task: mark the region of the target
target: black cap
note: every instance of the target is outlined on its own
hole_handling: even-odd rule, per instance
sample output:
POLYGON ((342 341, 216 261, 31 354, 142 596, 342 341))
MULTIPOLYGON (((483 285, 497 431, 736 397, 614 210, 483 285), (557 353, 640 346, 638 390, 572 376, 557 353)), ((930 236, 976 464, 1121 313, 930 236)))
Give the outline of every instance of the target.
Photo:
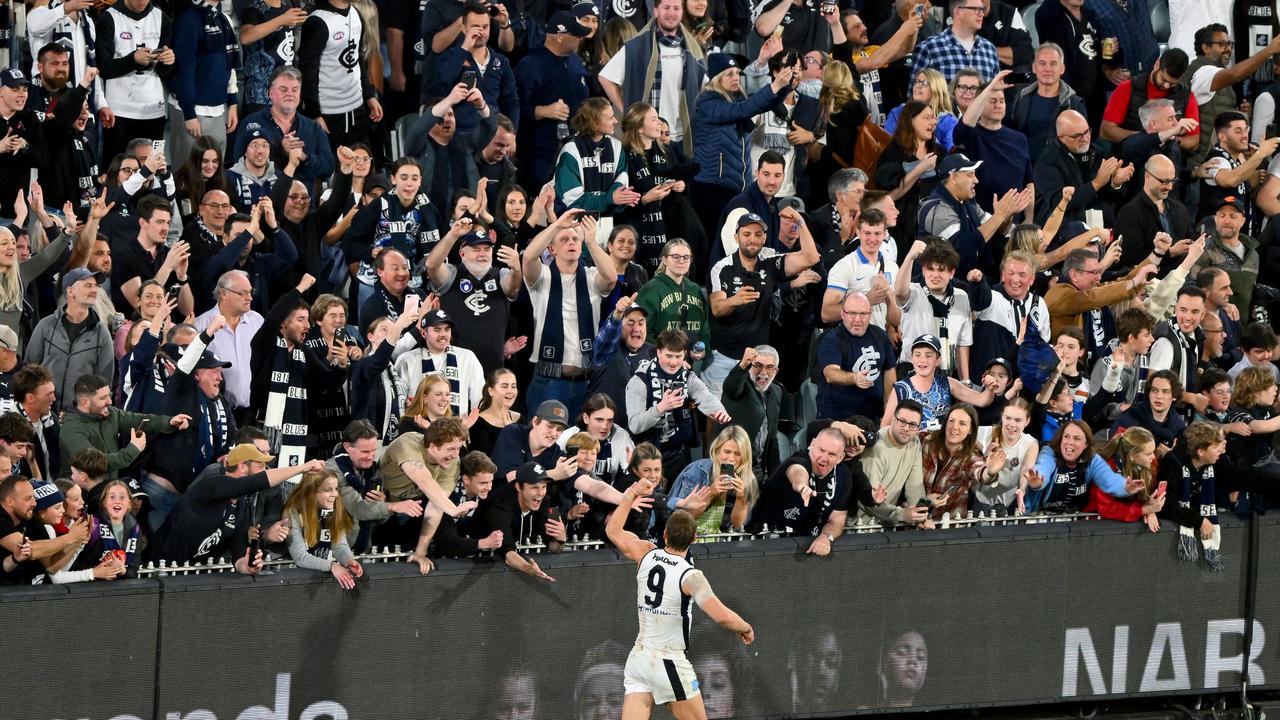
POLYGON ((524 463, 517 468, 515 482, 522 484, 536 484, 549 482, 550 480, 543 467, 538 463, 533 461, 524 463))
POLYGON ((224 369, 232 367, 232 363, 228 361, 222 361, 217 355, 210 351, 206 350, 202 354, 200 358, 197 362, 194 369, 205 369, 220 368, 224 369))
POLYGON ((1012 373, 1012 366, 1004 357, 995 357, 988 361, 983 371, 990 369, 993 366, 999 365, 1004 368, 1007 372, 1012 373))
POLYGON ((579 23, 576 16, 571 12, 562 10, 553 14, 546 23, 544 31, 548 34, 555 34, 566 33, 581 37, 585 37, 592 31, 579 23))
POLYGON ((646 319, 650 317, 649 311, 643 306, 637 303, 632 303, 623 313, 623 318, 633 313, 641 313, 646 319))
POLYGON ((368 192, 376 187, 380 187, 385 191, 390 189, 391 185, 386 176, 378 173, 375 173, 368 176, 364 184, 364 191, 368 192))
POLYGON ((21 88, 29 85, 29 81, 26 75, 21 69, 15 68, 9 68, 0 73, 0 85, 9 88, 21 88))
POLYGON ((1229 206, 1233 207, 1238 211, 1243 214, 1245 210, 1244 204, 1239 197, 1233 194, 1225 196, 1217 203, 1215 205, 1214 209, 1215 213, 1222 208, 1229 206))
POLYGON ((423 327, 432 327, 442 325, 454 326, 454 320, 443 310, 437 309, 431 311, 426 314, 421 322, 423 327))
POLYGON ((489 233, 482 229, 477 228, 463 235, 460 240, 461 247, 468 247, 487 244, 491 245, 495 244, 489 233))
POLYGON ((935 336, 931 334, 922 334, 912 344, 911 349, 913 350, 919 347, 927 347, 933 350, 941 356, 942 342, 935 336))

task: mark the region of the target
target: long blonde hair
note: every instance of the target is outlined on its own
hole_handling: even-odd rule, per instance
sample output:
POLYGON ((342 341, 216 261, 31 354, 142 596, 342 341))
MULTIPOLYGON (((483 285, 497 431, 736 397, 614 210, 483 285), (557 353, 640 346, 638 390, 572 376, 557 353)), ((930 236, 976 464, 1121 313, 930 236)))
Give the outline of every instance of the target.
POLYGON ((23 289, 20 272, 20 263, 17 256, 17 245, 16 238, 9 229, 0 227, 0 244, 11 241, 15 246, 14 259, 12 265, 0 271, 0 308, 7 310, 21 309, 23 295, 23 289))
POLYGON ((822 86, 819 96, 819 103, 831 124, 834 117, 848 103, 859 99, 860 95, 848 65, 842 61, 832 59, 822 71, 822 86))
POLYGON ((711 460, 712 464, 710 475, 713 479, 718 473, 718 454, 723 445, 730 441, 734 441, 739 447, 740 460, 735 469, 735 473, 743 482, 744 490, 743 497, 738 499, 747 503, 748 508, 752 507, 756 501, 759 493, 759 486, 758 481, 754 474, 752 458, 752 445, 746 432, 741 426, 731 425, 724 428, 711 443, 708 456, 711 460))
MULTIPOLYGON (((320 510, 316 500, 316 496, 323 483, 331 478, 337 480, 340 488, 342 481, 334 471, 326 470, 305 472, 298 485, 290 495, 284 506, 284 516, 288 517, 291 512, 295 513, 300 517, 303 536, 309 548, 319 543, 321 525, 320 510)), ((354 527, 354 521, 347 512, 340 495, 328 520, 332 542, 344 536, 354 527)))
POLYGON ((645 151, 642 134, 646 114, 655 108, 644 102, 635 102, 627 110, 622 120, 622 144, 625 149, 635 153, 643 155, 645 151))
POLYGON ((939 118, 944 112, 950 114, 954 112, 948 83, 942 73, 932 67, 914 72, 913 77, 918 78, 923 75, 931 91, 931 99, 927 102, 939 118))

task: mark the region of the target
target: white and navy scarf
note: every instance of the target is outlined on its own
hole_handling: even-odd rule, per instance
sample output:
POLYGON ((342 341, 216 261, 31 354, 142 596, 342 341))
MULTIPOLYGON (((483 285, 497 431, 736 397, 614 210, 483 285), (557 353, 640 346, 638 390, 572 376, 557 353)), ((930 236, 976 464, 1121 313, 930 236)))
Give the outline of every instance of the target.
POLYGON ((327 559, 331 557, 332 549, 332 517, 333 511, 321 508, 318 513, 319 530, 317 543, 308 548, 309 553, 321 559, 327 559))
POLYGON ((381 375, 381 379, 385 401, 383 407, 383 416, 381 437, 384 447, 388 445, 399 436, 399 418, 405 415, 407 406, 407 394, 404 381, 393 362, 381 375))
MULTIPOLYGON (((562 274, 553 262, 550 268, 550 288, 544 326, 539 353, 538 373, 550 377, 559 377, 565 349, 562 274)), ((591 357, 595 332, 595 326, 586 269, 580 265, 575 272, 575 284, 579 346, 585 364, 591 357)))
POLYGON ((452 412, 455 417, 462 417, 461 402, 460 374, 457 354, 451 346, 445 351, 445 363, 443 368, 438 367, 428 350, 424 350, 421 365, 421 372, 424 377, 429 374, 438 374, 442 376, 448 381, 450 390, 449 399, 452 412))
MULTIPOLYGON (((682 368, 672 375, 663 371, 656 360, 641 362, 636 374, 646 386, 647 402, 650 408, 660 403, 665 393, 674 390, 687 393, 689 370, 682 368)), ((657 426, 646 434, 648 440, 661 448, 677 445, 692 438, 693 434, 692 416, 689 409, 682 407, 663 414, 657 426)))
POLYGON ((201 401, 201 415, 198 428, 199 438, 198 454, 193 465, 193 471, 198 472, 214 462, 217 457, 229 448, 229 426, 226 408, 221 396, 209 399, 202 392, 198 394, 201 401))
MULTIPOLYGON (((683 48, 683 34, 678 31, 673 35, 666 35, 655 27, 654 32, 658 46, 657 52, 659 56, 655 64, 653 85, 650 94, 650 105, 655 109, 661 107, 662 87, 662 74, 661 47, 674 48, 683 48)), ((682 92, 683 90, 683 76, 682 78, 682 92)))
POLYGON ((278 467, 284 467, 298 465, 305 461, 308 432, 308 422, 305 355, 301 347, 290 349, 283 337, 277 336, 275 340, 276 351, 273 359, 264 427, 273 451, 278 456, 278 467))

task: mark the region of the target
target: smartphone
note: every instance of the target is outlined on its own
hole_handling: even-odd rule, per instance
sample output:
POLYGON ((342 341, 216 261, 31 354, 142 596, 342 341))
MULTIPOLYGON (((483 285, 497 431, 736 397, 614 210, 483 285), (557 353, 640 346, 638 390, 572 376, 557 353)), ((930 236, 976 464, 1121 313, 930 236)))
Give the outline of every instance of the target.
POLYGON ((417 311, 420 306, 421 298, 417 295, 411 295, 406 298, 404 305, 406 314, 411 314, 417 311))
POLYGON ((735 471, 734 465, 730 463, 721 463, 719 466, 719 473, 721 477, 728 477, 732 478, 735 474, 734 469, 735 471))
POLYGON ((917 4, 915 7, 915 15, 919 17, 923 17, 925 7, 924 4, 917 4))
POLYGON ((837 4, 833 2, 823 2, 820 6, 820 13, 824 15, 828 15, 836 12, 837 8, 837 4))
POLYGON ((163 140, 152 140, 152 152, 164 155, 165 145, 163 140))
POLYGON ((461 82, 467 86, 468 90, 476 88, 477 76, 476 71, 466 71, 462 73, 461 82))
POLYGON ((1167 490, 1167 481, 1161 481, 1158 485, 1156 490, 1153 497, 1159 497, 1164 496, 1167 490))
POLYGON ((261 536, 250 539, 248 549, 248 565, 252 567, 258 554, 261 549, 261 536))
POLYGON ((1029 72, 1010 72, 1005 78, 1006 82, 1013 85, 1027 85, 1035 80, 1034 76, 1029 72))

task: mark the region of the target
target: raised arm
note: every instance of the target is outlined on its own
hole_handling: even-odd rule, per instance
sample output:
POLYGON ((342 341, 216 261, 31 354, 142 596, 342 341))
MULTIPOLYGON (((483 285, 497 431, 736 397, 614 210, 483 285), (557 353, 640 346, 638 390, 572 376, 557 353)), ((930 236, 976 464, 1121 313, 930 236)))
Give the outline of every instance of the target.
POLYGON ((607 536, 619 551, 632 560, 639 563, 647 553, 656 546, 652 543, 642 540, 633 533, 624 529, 627 518, 632 509, 632 505, 637 499, 649 495, 653 490, 653 483, 644 480, 640 480, 631 485, 623 494, 621 501, 609 517, 605 528, 607 536))

